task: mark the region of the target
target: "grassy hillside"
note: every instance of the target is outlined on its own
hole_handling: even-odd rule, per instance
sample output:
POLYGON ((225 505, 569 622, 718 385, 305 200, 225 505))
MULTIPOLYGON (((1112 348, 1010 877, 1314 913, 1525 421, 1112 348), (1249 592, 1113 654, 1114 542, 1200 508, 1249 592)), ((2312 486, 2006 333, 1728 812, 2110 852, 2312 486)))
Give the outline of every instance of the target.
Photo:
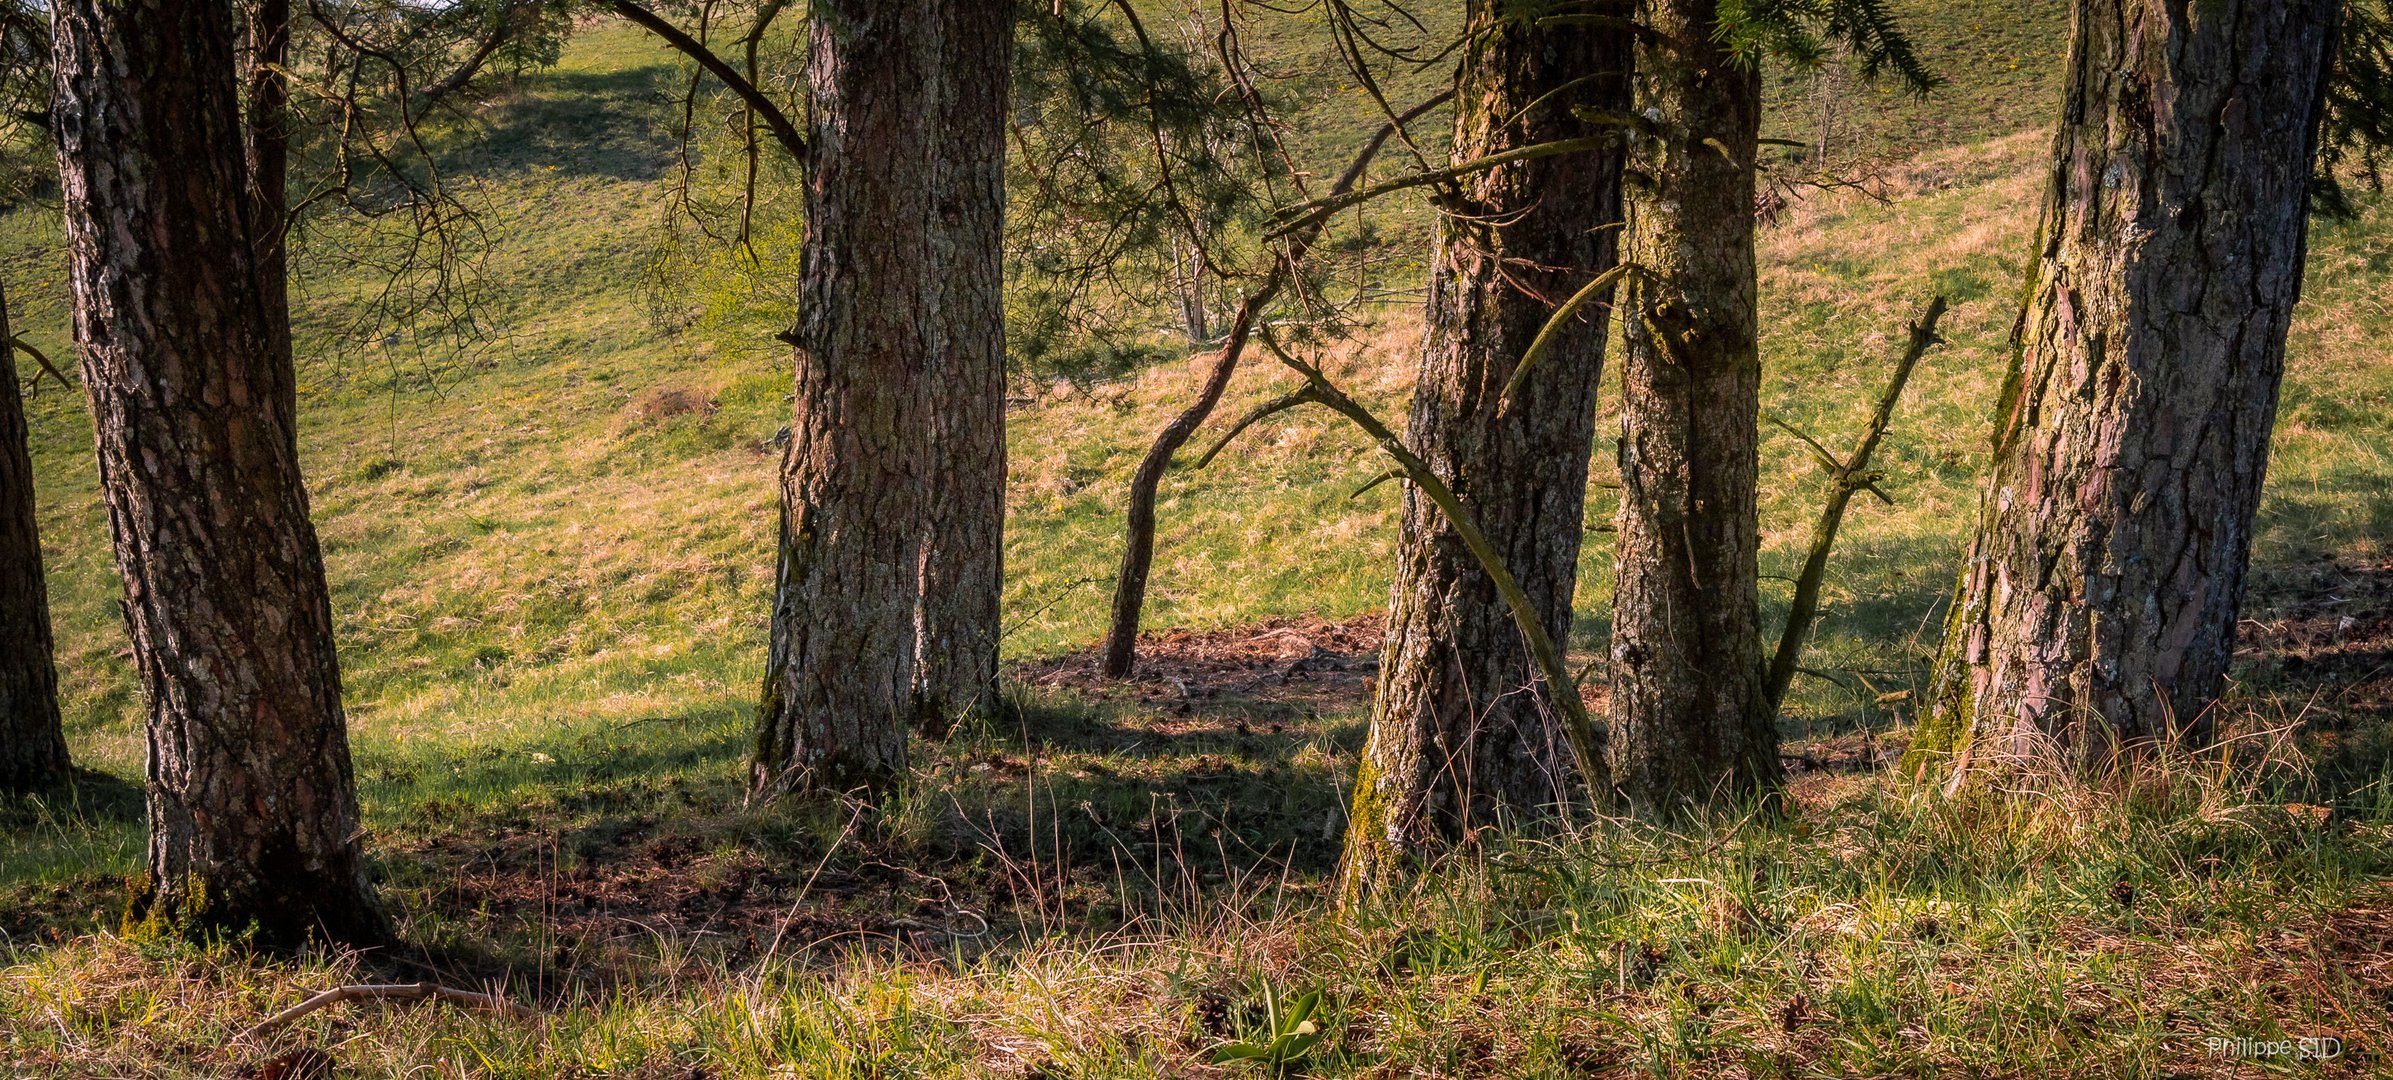
MULTIPOLYGON (((2393 861, 2384 788, 2328 787, 2339 813, 2286 812, 2257 760, 2125 792, 2052 780, 2038 798, 1953 805, 1884 778, 1970 515, 2032 218, 2064 30, 2044 3, 1898 3, 1951 86, 1922 101, 1834 83, 1831 163, 1873 173, 1871 193, 1807 191, 1764 239, 1765 410, 1835 446, 1850 440, 1885 377, 1907 317, 1935 290, 1957 303, 1882 452, 1897 506, 1859 506, 1832 571, 1825 622, 1790 716, 1802 814, 1679 836, 1605 824, 1556 851, 1498 845, 1352 923, 1318 917, 1362 716, 1397 504, 1368 445, 1316 414, 1275 418, 1206 470, 1167 479, 1148 625, 1170 631, 1141 682, 1093 687, 1072 655, 1100 633, 1127 473, 1195 378, 1177 363, 1088 389, 1024 387, 1011 419, 1006 619, 1023 717, 928 748, 907 796, 869 823, 836 806, 744 807, 738 785, 769 602, 775 432, 787 413, 787 354, 771 341, 662 328, 641 278, 660 241, 676 168, 665 103, 679 68, 641 35, 601 24, 453 136, 492 237, 480 293, 489 339, 461 353, 353 328, 377 281, 330 265, 337 229, 301 255, 302 447, 331 579, 368 840, 419 955, 263 964, 240 952, 112 936, 119 880, 139 866, 140 722, 80 397, 47 387, 31 400, 41 511, 74 754, 94 775, 80 806, 13 808, 0 824, 0 1061, 30 1075, 227 1073, 270 1053, 229 1036, 277 1005, 366 969, 499 981, 554 1011, 542 1025, 425 1009, 326 1011, 271 1045, 326 1044, 360 1074, 578 1076, 1209 1075, 1216 1046, 1270 1043, 1277 1009, 1322 991, 1319 1075, 1482 1075, 2205 1072, 2200 1036, 2333 1033, 2385 1054, 2384 878, 2393 861)), ((2260 570, 2232 727, 2301 717, 2307 741, 2253 740, 2276 764, 2307 751, 2332 779, 2376 769, 2393 694, 2380 670, 2393 637, 2393 370, 2393 206, 2316 229, 2256 558, 2260 570)), ((1247 46, 1287 71, 1307 160, 1337 160, 1376 120, 1302 16, 1259 20, 1247 46)), ((54 210, 0 217, 0 266, 28 337, 62 355, 65 300, 54 210)), ((1797 441, 1773 428, 1763 450, 1766 590, 1781 605, 1824 483, 1797 441)), ((1334 375, 1392 416, 1406 397, 1414 318, 1392 306, 1330 357, 1334 375)), ((1608 533, 1590 532, 1575 646, 1600 654, 1610 591, 1608 533)), ((1810 141, 1823 93, 1810 73, 1774 74, 1774 131, 1810 141)), ((1260 364, 1238 376, 1224 417, 1285 388, 1260 364)), ((1609 520, 1610 454, 1599 452, 1589 520, 1609 520)), ((1415 101, 1440 75, 1424 69, 1389 91, 1415 101)))

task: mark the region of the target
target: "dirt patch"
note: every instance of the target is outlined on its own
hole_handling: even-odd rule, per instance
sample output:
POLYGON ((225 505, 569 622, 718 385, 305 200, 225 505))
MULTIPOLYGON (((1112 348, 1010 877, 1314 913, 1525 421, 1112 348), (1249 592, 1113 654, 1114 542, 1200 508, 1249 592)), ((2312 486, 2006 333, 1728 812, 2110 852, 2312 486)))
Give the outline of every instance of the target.
POLYGON ((2310 953, 2350 981, 2376 1005, 2380 1018, 2384 1009, 2393 1005, 2393 888, 2379 888, 2362 894, 2351 905, 2331 913, 2302 938, 2310 953))
POLYGON ((1141 634, 1133 675, 1125 680, 1109 680, 1098 673, 1099 651, 1095 648, 1021 666, 1015 674, 1026 683, 1045 688, 1069 688, 1097 700, 1137 703, 1184 716, 1212 703, 1244 701, 1317 711, 1366 703, 1372 688, 1384 635, 1382 615, 1373 613, 1339 621, 1310 616, 1270 619, 1247 626, 1212 631, 1173 630, 1141 634))

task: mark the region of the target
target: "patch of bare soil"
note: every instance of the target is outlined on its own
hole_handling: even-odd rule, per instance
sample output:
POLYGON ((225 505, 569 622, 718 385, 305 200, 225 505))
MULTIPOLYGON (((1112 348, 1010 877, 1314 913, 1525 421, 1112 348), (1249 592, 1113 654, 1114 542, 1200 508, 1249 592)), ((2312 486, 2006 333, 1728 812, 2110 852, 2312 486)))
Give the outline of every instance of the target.
POLYGON ((1173 630, 1141 634, 1133 673, 1127 680, 1111 680, 1099 674, 1100 649, 1094 648, 1022 666, 1016 673, 1023 681, 1040 687, 1073 689, 1095 700, 1139 703, 1161 711, 1185 716, 1211 705, 1234 701, 1312 711, 1366 702, 1376 673, 1383 634, 1381 614, 1371 613, 1337 622, 1313 616, 1268 619, 1248 626, 1209 631, 1173 630))

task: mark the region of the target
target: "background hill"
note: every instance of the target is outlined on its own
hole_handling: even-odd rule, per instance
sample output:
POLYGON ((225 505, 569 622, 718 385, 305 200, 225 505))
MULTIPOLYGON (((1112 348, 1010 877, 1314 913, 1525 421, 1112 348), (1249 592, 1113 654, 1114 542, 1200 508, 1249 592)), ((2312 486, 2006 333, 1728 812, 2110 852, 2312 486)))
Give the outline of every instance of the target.
MULTIPOLYGON (((738 807, 739 768, 765 641, 777 447, 788 404, 786 349, 767 339, 668 329, 643 278, 659 247, 678 168, 666 106, 682 69, 644 35, 603 22, 577 34, 558 66, 521 77, 452 139, 490 234, 478 312, 489 336, 463 353, 353 333, 380 279, 334 262, 340 230, 309 239, 299 300, 303 453, 331 579, 362 799, 378 853, 419 939, 462 943, 499 934, 494 961, 520 973, 562 966, 557 876, 613 861, 653 870, 632 892, 684 878, 788 901, 783 864, 814 865, 846 838, 838 820, 775 820, 738 807)), ((1860 190, 1799 189, 1764 244, 1765 412, 1838 447, 1851 439, 1888 372, 1906 320, 1933 291, 1956 302, 1881 454, 1898 505, 1858 507, 1831 571, 1825 621, 1793 708, 1800 753, 1866 767, 1900 725, 1970 518, 2036 205, 2066 30, 2053 5, 2029 0, 1896 3, 1947 87, 1922 100, 1812 73, 1773 73, 1774 134, 1828 147, 1827 165, 1869 182, 1860 190)), ((1088 389, 1025 384, 1012 414, 1006 653, 1042 686, 1022 692, 1051 733, 971 732, 925 766, 933 796, 895 812, 894 840, 977 852, 990 882, 1015 871, 965 826, 1016 839, 1060 805, 1089 836, 1155 812, 1165 795, 1209 807, 1205 845, 1282 852, 1281 884, 1316 882, 1333 842, 1360 728, 1362 674, 1294 696, 1241 683, 1224 712, 1154 679, 1121 694, 1079 693, 1070 654, 1101 633, 1123 486, 1149 436, 1193 389, 1189 368, 1172 362, 1088 389)), ((2360 220, 2318 224, 2271 469, 2239 709, 2332 717, 2321 753, 2368 745, 2393 695, 2378 672, 2393 631, 2393 372, 2393 231, 2384 199, 2368 197, 2360 220)), ((1279 671, 1253 628, 1281 628, 1357 665, 1368 661, 1366 617, 1383 605, 1397 491, 1348 494, 1382 469, 1367 444, 1318 416, 1277 418, 1207 470, 1168 476, 1148 625, 1220 634, 1177 640, 1192 672, 1279 671)), ((122 783, 0 845, 0 930, 107 925, 114 878, 138 869, 142 827, 122 802, 143 773, 140 721, 81 398, 47 385, 28 403, 70 738, 78 762, 122 783)), ((1377 121, 1306 22, 1291 17, 1262 24, 1249 47, 1287 70, 1304 157, 1335 162, 1377 121)), ((22 332, 56 357, 68 354, 56 210, 32 206, 0 218, 0 263, 22 332)), ((1824 480, 1794 439, 1771 428, 1763 455, 1766 601, 1782 604, 1824 480)), ((1392 303, 1335 355, 1334 373, 1391 412, 1407 394, 1414 316, 1392 303)), ((1608 537, 1595 534, 1583 566, 1577 647, 1600 652, 1610 588, 1608 537)), ((1283 390, 1275 370, 1251 364, 1221 416, 1283 390)), ((1416 244, 1430 219, 1414 202, 1384 210, 1391 245, 1416 244)), ((715 926, 677 909, 660 914, 683 949, 715 926)), ((1611 461, 1600 453, 1589 521, 1609 521, 1611 461)), ((1056 903, 1105 906, 1103 885, 1062 885, 1056 903)), ((856 869, 858 907, 903 885, 856 869)), ((1443 70, 1414 74, 1390 96, 1417 100, 1443 70)), ((1009 907, 1017 927, 1054 915, 1009 907)))

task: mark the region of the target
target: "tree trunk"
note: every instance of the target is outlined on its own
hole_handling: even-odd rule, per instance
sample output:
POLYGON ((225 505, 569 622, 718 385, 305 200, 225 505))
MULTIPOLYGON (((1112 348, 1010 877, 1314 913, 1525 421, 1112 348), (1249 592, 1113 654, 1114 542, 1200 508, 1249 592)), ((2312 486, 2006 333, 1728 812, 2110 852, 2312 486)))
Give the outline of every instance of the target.
POLYGON ((76 328, 132 645, 148 708, 149 877, 144 908, 158 922, 238 929, 254 924, 266 943, 288 944, 316 934, 362 943, 388 934, 366 881, 325 579, 299 468, 287 322, 264 275, 282 241, 263 229, 250 173, 237 82, 233 9, 197 0, 61 0, 53 5, 59 150, 76 328))
POLYGON ((1204 294, 1205 270, 1203 251, 1192 243, 1183 251, 1181 241, 1175 241, 1173 246, 1175 267, 1178 274, 1176 291, 1184 338, 1191 349, 1202 349, 1210 339, 1210 321, 1204 294))
POLYGON ((1993 472, 1960 580, 1912 759, 1916 766, 1953 752, 1985 759, 2057 748, 2085 763, 2125 746, 2203 734, 2230 663, 2291 314, 2299 295, 2322 73, 2339 5, 2331 0, 2220 0, 2193 8, 2160 0, 2100 3, 2078 3, 2068 90, 2032 273, 1997 416, 1993 472))
MULTIPOLYGON (((1502 393, 1527 348, 1558 304, 1615 263, 1621 155, 1602 151, 1539 158, 1472 175, 1442 220, 1406 444, 1448 483, 1497 549, 1555 640, 1568 641, 1608 302, 1582 308, 1511 397, 1502 393)), ((1547 815, 1572 798, 1578 782, 1545 686, 1505 603, 1440 510, 1418 491, 1407 490, 1377 696, 1354 799, 1343 874, 1349 893, 1478 826, 1519 824, 1547 815)), ((1507 19, 1498 0, 1475 0, 1468 15, 1472 46, 1458 73, 1453 161, 1461 162, 1523 146, 1616 131, 1573 114, 1574 108, 1618 114, 1627 106, 1627 38, 1612 27, 1538 26, 1507 19)))
POLYGON ((995 672, 998 547, 1002 518, 1002 316, 997 278, 998 174, 1009 7, 989 0, 949 5, 925 0, 832 0, 811 5, 807 76, 809 151, 796 356, 796 414, 782 470, 783 510, 772 638, 753 777, 757 790, 880 790, 904 775, 909 724, 939 725, 988 689, 995 672))
POLYGON ((1005 478, 1005 352, 1003 310, 1003 175, 1012 37, 1012 6, 1004 0, 956 0, 941 6, 945 17, 938 135, 936 249, 939 346, 932 357, 934 486, 934 522, 924 534, 916 725, 927 734, 940 735, 962 717, 994 706, 999 648, 1005 478))
POLYGON ((269 345, 284 368, 293 364, 288 297, 288 159, 289 153, 287 68, 291 33, 289 0, 249 0, 239 10, 244 11, 241 68, 244 96, 243 156, 248 170, 250 229, 257 239, 255 280, 269 345))
POLYGON ((71 782, 71 768, 58 705, 53 643, 38 531, 28 431, 10 341, 12 332, 5 296, 0 294, 0 793, 27 794, 59 791, 71 782))
POLYGON ((1658 137, 1641 138, 1629 169, 1628 260, 1642 268, 1623 319, 1623 401, 1610 678, 1614 783, 1640 813, 1665 812, 1774 785, 1781 778, 1774 718, 1768 706, 1758 623, 1756 465, 1759 381, 1754 240, 1754 171, 1761 98, 1758 68, 1726 54, 1713 36, 1714 0, 1647 0, 1641 16, 1657 33, 1638 48, 1638 110, 1661 128, 1658 137))
POLYGON ((1174 456, 1211 414, 1228 387, 1259 313, 1279 293, 1286 276, 1277 266, 1268 278, 1245 300, 1194 401, 1173 417, 1153 442, 1134 471, 1127 494, 1124 554, 1116 576, 1107 636, 1101 648, 1100 671, 1106 678, 1126 678, 1133 670, 1148 577, 1151 570, 1157 522, 1156 505, 1160 483, 1174 456))

